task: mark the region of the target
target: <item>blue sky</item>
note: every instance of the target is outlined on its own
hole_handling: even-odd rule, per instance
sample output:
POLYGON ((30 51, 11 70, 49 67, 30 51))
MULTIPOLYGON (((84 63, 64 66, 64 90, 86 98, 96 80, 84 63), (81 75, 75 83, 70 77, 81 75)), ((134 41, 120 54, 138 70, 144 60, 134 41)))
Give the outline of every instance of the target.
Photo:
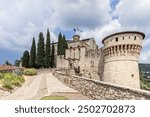
POLYGON ((150 42, 150 12, 149 14, 150 8, 150 0, 0 0, 0 64, 4 63, 7 60, 14 64, 15 59, 19 59, 22 55, 25 50, 30 50, 30 48, 33 36, 35 37, 37 43, 39 31, 40 32, 46 33, 47 28, 49 28, 51 35, 51 40, 57 41, 57 37, 60 31, 61 32, 66 35, 67 39, 71 39, 74 33, 73 30, 74 27, 78 27, 84 31, 80 34, 81 38, 87 38, 94 37, 100 48, 102 46, 101 41, 104 37, 112 33, 120 31, 132 30, 141 31, 146 34, 146 38, 143 43, 143 47, 142 52, 140 58, 140 62, 150 63, 150 46, 149 48, 150 42))

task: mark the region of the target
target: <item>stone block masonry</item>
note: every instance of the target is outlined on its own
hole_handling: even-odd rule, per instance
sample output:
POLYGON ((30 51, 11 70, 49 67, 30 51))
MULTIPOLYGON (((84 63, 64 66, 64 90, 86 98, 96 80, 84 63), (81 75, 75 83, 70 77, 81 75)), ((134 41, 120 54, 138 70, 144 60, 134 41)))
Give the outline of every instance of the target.
POLYGON ((53 74, 61 81, 65 84, 77 90, 83 94, 83 95, 87 96, 92 99, 105 100, 119 100, 132 99, 139 100, 150 99, 150 92, 148 91, 139 90, 126 87, 122 86, 116 85, 113 84, 100 81, 98 81, 87 78, 76 76, 67 75, 66 73, 63 73, 59 71, 55 71, 53 74))

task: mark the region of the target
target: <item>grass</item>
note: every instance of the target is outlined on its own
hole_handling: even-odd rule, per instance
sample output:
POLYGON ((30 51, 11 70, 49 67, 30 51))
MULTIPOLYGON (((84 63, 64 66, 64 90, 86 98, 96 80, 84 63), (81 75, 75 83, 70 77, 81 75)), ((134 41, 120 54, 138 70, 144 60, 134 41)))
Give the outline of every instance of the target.
POLYGON ((40 99, 41 100, 69 100, 69 99, 63 96, 45 96, 40 99))
POLYGON ((3 73, 3 76, 0 80, 0 82, 2 86, 2 88, 9 91, 15 88, 16 87, 17 87, 21 86, 24 81, 25 81, 23 77, 21 76, 15 75, 17 74, 9 73, 3 73))

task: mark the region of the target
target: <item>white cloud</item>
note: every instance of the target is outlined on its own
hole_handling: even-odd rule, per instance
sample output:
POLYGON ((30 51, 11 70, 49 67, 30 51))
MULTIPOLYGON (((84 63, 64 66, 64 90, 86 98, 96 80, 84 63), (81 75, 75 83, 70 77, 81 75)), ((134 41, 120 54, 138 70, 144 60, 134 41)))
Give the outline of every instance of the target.
POLYGON ((41 0, 8 0, 1 0, 0 3, 0 25, 1 29, 0 36, 0 40, 1 44, 5 44, 4 45, 0 47, 0 48, 4 48, 12 50, 20 50, 29 49, 33 36, 38 37, 38 33, 42 31, 43 32, 45 33, 47 28, 50 28, 51 33, 51 37, 55 39, 52 40, 56 40, 56 36, 54 32, 56 28, 61 28, 64 30, 68 28, 78 27, 90 30, 91 29, 95 30, 95 28, 102 27, 106 24, 111 21, 111 14, 110 16, 109 12, 111 9, 109 4, 110 0, 75 0, 41 0))
POLYGON ((110 21, 107 25, 106 23, 104 26, 97 28, 94 30, 87 31, 82 33, 81 36, 81 38, 87 38, 91 37, 91 36, 95 38, 98 45, 101 46, 103 45, 101 43, 103 38, 108 35, 117 31, 120 31, 121 29, 121 24, 117 21, 119 20, 114 20, 110 21))
POLYGON ((150 24, 149 20, 150 18, 150 12, 149 14, 150 8, 150 1, 148 0, 120 0, 119 4, 116 6, 116 10, 114 11, 114 15, 117 15, 118 17, 119 22, 121 23, 123 28, 127 30, 135 30, 144 31, 145 33, 149 33, 150 27, 149 28, 150 24))
POLYGON ((111 9, 109 5, 109 0, 75 0, 56 0, 55 5, 55 10, 54 8, 55 13, 54 15, 60 26, 62 26, 66 28, 78 27, 87 28, 89 29, 97 27, 102 26, 106 23, 111 20, 111 16, 110 16, 109 12, 111 9))
POLYGON ((146 38, 148 39, 144 39, 143 42, 143 47, 145 48, 149 47, 150 43, 150 38, 146 38))
POLYGON ((145 63, 149 63, 150 61, 149 62, 150 56, 150 51, 142 51, 141 55, 140 56, 140 62, 145 63))

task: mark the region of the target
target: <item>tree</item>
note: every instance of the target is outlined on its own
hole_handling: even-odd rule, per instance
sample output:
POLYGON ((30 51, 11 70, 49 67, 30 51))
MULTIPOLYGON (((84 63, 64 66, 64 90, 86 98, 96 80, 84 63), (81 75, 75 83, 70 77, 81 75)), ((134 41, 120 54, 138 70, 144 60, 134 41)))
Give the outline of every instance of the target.
POLYGON ((63 39, 62 44, 62 48, 63 46, 62 50, 62 54, 65 55, 65 50, 68 49, 68 44, 66 40, 65 35, 63 35, 62 41, 63 39))
POLYGON ((64 34, 62 38, 61 32, 58 37, 58 46, 57 51, 58 53, 56 54, 61 55, 65 55, 65 49, 68 49, 68 45, 64 34))
POLYGON ((5 63, 5 65, 10 66, 12 66, 11 62, 10 64, 8 60, 6 60, 5 63))
POLYGON ((24 51, 22 59, 22 66, 26 68, 30 67, 29 66, 29 53, 26 49, 26 51, 24 51))
POLYGON ((54 42, 52 42, 52 47, 51 60, 51 67, 54 68, 55 66, 55 59, 54 61, 55 57, 55 51, 54 42))
POLYGON ((63 43, 61 32, 58 37, 58 43, 57 47, 58 45, 57 50, 57 55, 62 55, 63 51, 62 41, 63 43))
POLYGON ((44 39, 43 34, 41 31, 39 34, 39 38, 37 46, 37 50, 36 63, 37 67, 40 68, 44 67, 44 39))
POLYGON ((30 53, 29 66, 31 68, 35 68, 36 66, 35 62, 36 56, 36 49, 35 38, 33 37, 32 45, 31 48, 30 53))
POLYGON ((51 54, 50 45, 50 33, 48 28, 47 30, 47 38, 46 42, 45 55, 44 64, 45 62, 45 68, 49 68, 50 66, 50 52, 51 54))
POLYGON ((14 66, 18 66, 19 68, 20 64, 21 61, 17 59, 16 61, 15 59, 15 63, 14 66))

